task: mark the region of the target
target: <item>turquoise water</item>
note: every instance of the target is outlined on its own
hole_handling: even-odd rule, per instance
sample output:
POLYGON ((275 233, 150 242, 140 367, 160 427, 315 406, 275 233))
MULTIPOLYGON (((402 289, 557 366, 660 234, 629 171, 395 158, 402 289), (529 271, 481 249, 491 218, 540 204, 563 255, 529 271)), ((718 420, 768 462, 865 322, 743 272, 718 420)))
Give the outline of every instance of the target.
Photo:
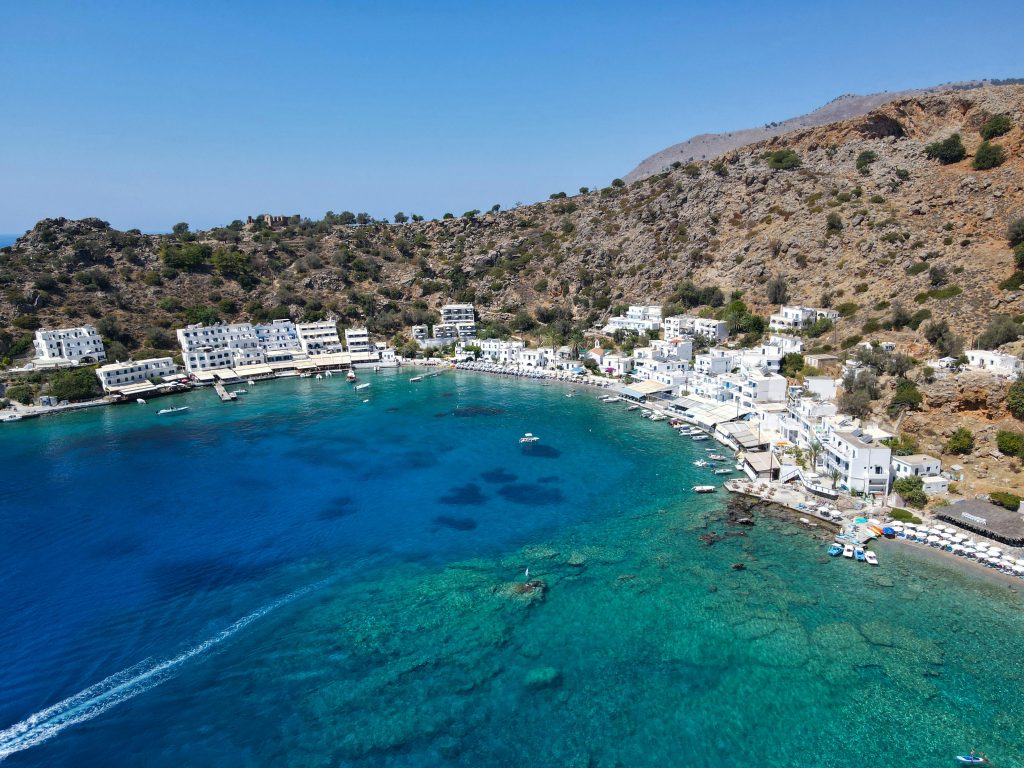
POLYGON ((977 746, 1003 765, 1019 765, 1024 713, 1019 645, 1024 622, 1021 597, 1002 583, 953 569, 895 545, 879 547, 880 569, 823 558, 825 544, 764 513, 752 530, 728 526, 723 497, 695 496, 686 489, 711 475, 690 464, 704 449, 588 393, 569 399, 562 387, 451 373, 413 385, 403 373, 364 374, 374 385, 357 396, 343 380, 262 382, 234 404, 221 404, 208 392, 7 426, 0 430, 0 596, 6 609, 0 616, 0 752, 10 765, 578 766, 951 764, 951 755, 977 746), (156 417, 156 408, 189 403, 183 415, 156 417), (516 440, 526 430, 542 437, 527 451, 516 440), (711 531, 722 535, 711 547, 699 537, 711 531))

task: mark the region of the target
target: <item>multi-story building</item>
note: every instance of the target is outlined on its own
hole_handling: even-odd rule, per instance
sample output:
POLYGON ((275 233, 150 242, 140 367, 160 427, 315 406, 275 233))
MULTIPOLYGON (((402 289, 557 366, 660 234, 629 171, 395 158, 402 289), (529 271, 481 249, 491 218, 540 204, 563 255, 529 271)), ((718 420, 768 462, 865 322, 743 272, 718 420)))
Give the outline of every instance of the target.
POLYGON ((299 344, 302 351, 311 356, 333 353, 338 353, 344 351, 338 333, 337 324, 335 319, 296 324, 296 328, 299 344))
POLYGON ((198 323, 176 331, 181 350, 185 368, 188 373, 204 370, 262 363, 266 361, 266 354, 255 329, 250 322, 207 326, 198 323))
POLYGON ((892 460, 890 447, 881 444, 880 440, 892 436, 880 430, 864 429, 848 419, 839 417, 825 420, 821 440, 824 474, 829 475, 835 471, 838 476, 838 486, 852 492, 883 495, 888 492, 892 460))
POLYGON ((110 391, 141 383, 174 375, 178 370, 171 357, 162 357, 133 361, 112 363, 100 367, 95 371, 104 391, 110 391))
POLYGON ((429 327, 424 324, 422 325, 415 325, 411 327, 411 334, 414 340, 419 342, 427 339, 429 335, 429 327))
POLYGON ((35 350, 35 360, 40 363, 51 364, 72 364, 102 362, 106 360, 106 354, 102 340, 94 327, 89 324, 79 327, 47 330, 41 329, 36 331, 33 343, 35 350))
POLYGON ((798 330, 806 328, 817 320, 822 319, 836 320, 839 316, 838 311, 830 309, 782 305, 779 313, 772 314, 769 319, 769 329, 774 330, 798 330))
POLYGON ((633 305, 628 308, 625 316, 610 317, 608 324, 603 329, 605 333, 612 333, 617 330, 631 330, 639 333, 656 330, 661 327, 661 319, 662 307, 658 305, 633 305))
POLYGON ((917 476, 922 478, 940 475, 941 471, 941 460, 924 454, 913 454, 915 455, 892 456, 892 474, 894 479, 917 476))
POLYGON ((363 328, 347 328, 344 332, 346 350, 351 354, 373 352, 375 349, 370 341, 368 331, 365 327, 363 328))
POLYGON ((433 339, 444 341, 454 341, 460 338, 459 329, 455 324, 441 323, 433 325, 433 339))
POLYGON ((259 345, 266 351, 292 350, 297 351, 299 347, 299 341, 296 326, 290 319, 278 319, 264 324, 258 324, 253 327, 259 345))
POLYGON ((523 341, 514 340, 510 341, 505 341, 497 339, 486 339, 479 342, 482 358, 494 363, 507 364, 511 364, 517 362, 519 352, 525 349, 525 345, 523 341))
POLYGON ((721 320, 685 315, 677 315, 666 318, 662 321, 662 327, 666 339, 684 335, 701 336, 709 339, 715 343, 725 340, 729 335, 727 322, 721 320))
POLYGON ((475 323, 475 310, 472 304, 465 303, 463 304, 446 304, 441 307, 441 323, 446 324, 469 323, 475 323))
POLYGON ((795 445, 805 449, 816 443, 822 443, 824 431, 823 420, 837 416, 838 410, 836 404, 809 397, 798 397, 788 399, 787 415, 780 420, 780 435, 795 445))

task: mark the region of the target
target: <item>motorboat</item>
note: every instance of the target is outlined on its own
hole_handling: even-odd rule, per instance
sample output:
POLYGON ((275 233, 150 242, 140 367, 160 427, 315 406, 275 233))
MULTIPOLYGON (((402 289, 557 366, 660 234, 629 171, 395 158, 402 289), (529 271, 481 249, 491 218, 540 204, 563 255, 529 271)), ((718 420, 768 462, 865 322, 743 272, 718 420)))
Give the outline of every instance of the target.
POLYGON ((694 442, 701 441, 705 441, 709 439, 707 435, 699 434, 701 435, 696 435, 692 438, 694 442))
POLYGON ((693 461, 693 465, 699 467, 706 467, 711 466, 709 462, 703 459, 700 459, 693 461))
POLYGON ((843 546, 838 543, 832 543, 828 549, 828 555, 834 557, 841 555, 843 552, 843 546))
POLYGON ((420 382, 423 380, 423 376, 414 376, 416 377, 412 377, 409 381, 413 383, 420 382))
POLYGON ((849 559, 853 559, 855 554, 854 548, 852 544, 845 544, 843 548, 843 557, 849 559))
POLYGON ((727 468, 718 468, 714 470, 714 474, 719 475, 726 475, 731 474, 734 470, 727 468))
POLYGON ((311 378, 312 374, 308 372, 304 372, 299 374, 299 378, 311 378))
POLYGON ((655 414, 649 417, 652 422, 664 421, 668 418, 664 415, 660 414, 655 414))
POLYGON ((869 551, 865 551, 865 556, 866 562, 870 565, 875 566, 879 565, 877 556, 873 552, 869 551))
POLYGON ((350 369, 349 368, 349 372, 345 374, 345 378, 349 380, 350 381, 355 381, 356 379, 356 372, 350 369))
POLYGON ((715 492, 716 488, 714 485, 694 485, 691 490, 696 493, 710 493, 715 492))
POLYGON ((148 404, 146 400, 142 398, 137 398, 136 401, 139 404, 144 405, 148 404))
POLYGON ((539 441, 539 437, 528 432, 522 437, 518 440, 522 444, 526 444, 533 443, 539 441))
POLYGON ((361 390, 371 386, 371 382, 365 382, 356 385, 354 390, 361 390))
POLYGON ((854 551, 855 559, 859 562, 866 562, 866 554, 864 548, 857 546, 854 551))
POLYGON ((626 409, 628 411, 635 411, 641 408, 640 407, 640 406, 636 404, 631 404, 633 405, 629 405, 626 409))
POLYGON ((162 409, 157 412, 157 415, 163 415, 183 412, 189 409, 189 406, 180 406, 178 407, 168 408, 162 409))
POLYGON ((717 453, 713 453, 708 456, 708 458, 714 461, 726 461, 726 457, 723 455, 717 453))

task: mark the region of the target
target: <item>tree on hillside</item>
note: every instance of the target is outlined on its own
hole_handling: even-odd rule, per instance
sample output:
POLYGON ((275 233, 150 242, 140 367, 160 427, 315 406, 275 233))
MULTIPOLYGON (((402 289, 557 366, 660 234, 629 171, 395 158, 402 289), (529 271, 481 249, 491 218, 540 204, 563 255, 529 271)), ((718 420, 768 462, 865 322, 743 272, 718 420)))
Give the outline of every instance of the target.
POLYGON ((1007 407, 1010 413, 1018 419, 1024 420, 1024 378, 1018 378, 1018 380, 1011 384, 1008 390, 1006 401, 1007 407))
POLYGON ((979 132, 982 138, 986 141, 1008 133, 1012 127, 1012 123, 1008 115, 1004 114, 998 114, 988 119, 982 126, 979 132))
POLYGON ((1019 217, 1010 221, 1007 228, 1007 238, 1011 248, 1024 244, 1024 217, 1019 217))
POLYGON ((925 148, 925 155, 930 159, 936 159, 942 164, 950 164, 958 162, 962 160, 966 157, 966 150, 963 144, 959 133, 955 133, 946 139, 928 144, 925 148))
POLYGON ((923 331, 926 338, 935 348, 942 357, 957 357, 963 352, 963 339, 952 332, 946 320, 936 320, 925 326, 923 331))
POLYGON ((172 229, 172 233, 176 235, 180 235, 185 234, 189 232, 189 224, 185 222, 180 222, 173 225, 172 229))
POLYGON ((975 444, 973 433, 965 427, 959 427, 951 436, 946 445, 946 452, 950 454, 966 455, 971 453, 974 450, 975 444))
POLYGON ((766 286, 768 302, 774 304, 784 304, 788 297, 788 285, 784 275, 777 275, 769 280, 766 286))
POLYGON ((985 140, 977 149, 971 166, 976 170, 988 170, 1002 165, 1005 161, 1006 157, 1005 150, 1000 146, 985 140))
POLYGON ((408 219, 407 215, 403 212, 399 211, 393 216, 395 223, 407 223, 408 219))
POLYGON ((800 166, 801 160, 798 154, 794 150, 786 148, 774 151, 768 154, 765 158, 768 167, 777 170, 789 170, 794 169, 800 166))

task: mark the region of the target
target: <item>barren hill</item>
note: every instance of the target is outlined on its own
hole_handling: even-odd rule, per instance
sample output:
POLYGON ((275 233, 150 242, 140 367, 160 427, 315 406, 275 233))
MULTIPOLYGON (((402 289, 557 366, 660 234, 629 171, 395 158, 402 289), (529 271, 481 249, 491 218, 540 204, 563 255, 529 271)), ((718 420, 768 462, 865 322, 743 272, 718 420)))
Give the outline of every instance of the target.
MULTIPOLYGON (((947 318, 955 330, 969 338, 983 330, 993 312, 1024 315, 1024 293, 998 286, 1015 271, 1005 235, 1009 220, 1024 215, 1024 85, 903 96, 854 118, 822 126, 806 127, 725 153, 719 162, 684 166, 632 183, 505 211, 416 223, 348 225, 335 218, 296 221, 273 229, 233 226, 197 233, 157 236, 115 231, 100 220, 43 220, 12 247, 0 250, 0 356, 23 351, 31 328, 103 320, 103 333, 129 348, 170 346, 169 329, 191 320, 339 315, 346 322, 367 323, 374 332, 396 337, 411 323, 432 319, 438 304, 454 299, 475 301, 486 322, 555 339, 578 337, 621 303, 655 301, 688 303, 683 281, 739 292, 752 311, 769 312, 765 282, 780 275, 787 281, 789 301, 841 306, 845 317, 827 341, 833 345, 877 336, 899 304, 918 317, 947 318), (971 169, 982 123, 997 113, 1009 115, 1013 128, 995 141, 1008 153, 1006 163, 987 171, 971 169), (948 166, 925 158, 924 145, 955 132, 962 134, 968 157, 948 166), (784 148, 797 153, 799 167, 775 170, 766 154, 784 148), (874 153, 872 162, 856 167, 864 152, 874 153)), ((915 330, 886 331, 927 353, 928 346, 915 330)))

